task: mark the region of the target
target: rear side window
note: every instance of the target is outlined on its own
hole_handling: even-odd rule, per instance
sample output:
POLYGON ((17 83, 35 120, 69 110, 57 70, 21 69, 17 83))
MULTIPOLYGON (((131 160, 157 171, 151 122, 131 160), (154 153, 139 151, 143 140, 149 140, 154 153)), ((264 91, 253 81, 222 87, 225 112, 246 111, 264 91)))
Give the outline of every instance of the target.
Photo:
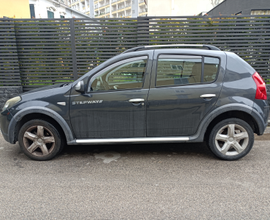
POLYGON ((216 78, 218 72, 219 66, 219 59, 217 58, 197 56, 168 55, 161 55, 158 59, 157 71, 156 80, 156 87, 165 86, 181 85, 192 84, 196 84, 206 82, 213 82, 216 78))

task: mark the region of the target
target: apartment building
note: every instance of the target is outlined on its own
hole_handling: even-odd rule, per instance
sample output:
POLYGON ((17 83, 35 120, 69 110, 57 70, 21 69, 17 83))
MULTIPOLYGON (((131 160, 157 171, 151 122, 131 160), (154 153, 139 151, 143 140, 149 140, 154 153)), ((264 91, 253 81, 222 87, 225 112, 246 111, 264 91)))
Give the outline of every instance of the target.
POLYGON ((75 10, 77 10, 91 17, 100 18, 125 18, 143 16, 192 16, 201 14, 201 16, 225 0, 159 0, 68 0, 68 6, 75 10))
MULTIPOLYGON (((88 18, 90 17, 86 15, 78 10, 75 10, 71 8, 67 5, 67 1, 69 0, 26 0, 26 5, 28 9, 28 16, 31 18, 48 18, 52 19, 57 18, 63 18, 61 19, 68 18, 88 18), (29 11, 30 8, 30 13, 29 11)), ((22 0, 18 0, 16 1, 20 1, 22 0)))
POLYGON ((90 16, 90 4, 93 4, 94 12, 94 17, 97 18, 125 18, 141 16, 146 16, 147 14, 147 0, 93 0, 68 0, 68 4, 72 9, 77 10, 90 16), (132 3, 137 5, 139 9, 134 11, 132 16, 132 3))

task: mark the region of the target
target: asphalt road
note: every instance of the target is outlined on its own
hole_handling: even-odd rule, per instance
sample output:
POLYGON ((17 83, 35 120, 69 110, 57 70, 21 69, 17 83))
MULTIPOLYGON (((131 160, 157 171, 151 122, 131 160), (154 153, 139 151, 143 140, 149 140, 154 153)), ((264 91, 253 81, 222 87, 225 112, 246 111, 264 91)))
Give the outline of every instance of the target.
POLYGON ((21 153, 18 144, 12 145, 4 141, 0 134, 0 219, 123 219, 270 219, 270 132, 268 127, 268 133, 261 137, 257 137, 253 148, 249 154, 241 160, 229 162, 216 159, 203 144, 186 144, 178 145, 174 144, 152 145, 90 146, 68 146, 61 155, 53 160, 45 162, 32 161, 21 153))

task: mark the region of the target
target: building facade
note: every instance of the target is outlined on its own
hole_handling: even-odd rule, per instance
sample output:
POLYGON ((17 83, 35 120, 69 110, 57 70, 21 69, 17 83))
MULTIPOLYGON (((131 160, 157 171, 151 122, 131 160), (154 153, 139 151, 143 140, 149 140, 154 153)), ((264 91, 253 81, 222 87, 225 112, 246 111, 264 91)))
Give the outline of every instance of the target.
POLYGON ((202 14, 204 14, 211 9, 223 1, 224 0, 188 0, 190 1, 182 0, 68 0, 68 4, 72 9, 77 10, 90 16, 90 17, 101 18, 126 18, 142 16, 192 16, 202 14), (93 12, 91 15, 91 8, 93 8, 93 12))
POLYGON ((192 16, 203 15, 205 14, 214 7, 221 3, 224 0, 148 0, 148 16, 192 16))
POLYGON ((30 9, 31 18, 52 18, 50 19, 57 18, 88 18, 90 17, 78 10, 75 10, 71 8, 67 5, 67 0, 28 0, 30 9))
POLYGON ((148 0, 68 0, 68 4, 72 9, 77 10, 86 14, 92 17, 99 18, 126 18, 142 16, 146 16, 147 14, 147 1, 150 1, 148 0), (93 13, 91 16, 91 3, 93 6, 93 13))
POLYGON ((0 0, 0 6, 1 4, 0 11, 0 18, 30 18, 29 0, 14 0, 10 1, 4 0, 0 0))

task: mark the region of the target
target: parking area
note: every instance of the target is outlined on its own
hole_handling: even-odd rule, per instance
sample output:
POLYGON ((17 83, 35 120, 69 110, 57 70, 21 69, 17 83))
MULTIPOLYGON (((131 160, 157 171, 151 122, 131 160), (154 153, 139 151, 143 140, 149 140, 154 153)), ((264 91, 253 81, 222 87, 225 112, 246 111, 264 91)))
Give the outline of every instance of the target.
POLYGON ((216 159, 204 144, 166 144, 144 145, 69 146, 54 160, 42 162, 33 161, 27 158, 20 150, 18 144, 12 145, 4 141, 0 134, 0 207, 1 219, 269 219, 270 213, 270 130, 268 126, 265 136, 256 137, 254 146, 250 153, 241 160, 229 162, 216 159))

